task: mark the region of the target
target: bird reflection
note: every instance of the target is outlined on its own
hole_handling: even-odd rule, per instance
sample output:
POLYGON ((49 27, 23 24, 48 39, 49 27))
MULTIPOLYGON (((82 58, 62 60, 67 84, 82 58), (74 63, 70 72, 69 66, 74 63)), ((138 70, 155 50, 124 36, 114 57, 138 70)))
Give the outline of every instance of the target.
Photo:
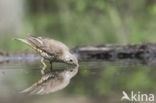
POLYGON ((76 75, 78 71, 78 66, 74 67, 62 70, 57 70, 47 73, 41 77, 41 78, 38 82, 34 83, 31 87, 28 88, 21 92, 23 93, 33 95, 40 95, 47 94, 55 92, 64 88, 70 83, 70 79, 76 75))

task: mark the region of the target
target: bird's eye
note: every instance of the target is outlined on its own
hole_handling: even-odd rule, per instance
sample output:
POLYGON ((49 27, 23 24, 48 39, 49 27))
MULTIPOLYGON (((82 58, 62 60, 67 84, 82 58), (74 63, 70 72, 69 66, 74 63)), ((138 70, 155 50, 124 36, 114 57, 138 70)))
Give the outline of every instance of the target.
POLYGON ((70 62, 73 62, 72 58, 71 60, 70 58, 70 62))
POLYGON ((70 72, 73 72, 73 70, 70 70, 70 72))

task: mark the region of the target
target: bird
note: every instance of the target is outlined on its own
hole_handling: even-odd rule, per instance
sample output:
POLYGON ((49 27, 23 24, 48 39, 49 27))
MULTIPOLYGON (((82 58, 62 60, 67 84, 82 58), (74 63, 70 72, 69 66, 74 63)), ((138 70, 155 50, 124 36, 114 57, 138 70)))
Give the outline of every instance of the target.
POLYGON ((60 62, 69 64, 74 65, 78 65, 78 61, 76 56, 72 54, 67 46, 63 43, 59 41, 52 39, 51 39, 47 37, 43 37, 39 36, 39 37, 31 35, 27 35, 27 39, 17 38, 14 39, 22 42, 28 45, 34 49, 35 50, 41 55, 41 62, 43 65, 43 69, 42 67, 41 74, 43 75, 46 73, 44 72, 47 67, 46 63, 45 65, 45 60, 48 60, 50 62, 51 66, 51 72, 53 68, 52 65, 53 62, 60 62))
POLYGON ((47 73, 41 77, 41 79, 39 80, 31 86, 30 87, 26 89, 19 93, 30 95, 42 95, 52 93, 62 89, 69 85, 71 78, 73 78, 78 72, 78 66, 76 66, 74 67, 63 69, 57 69, 54 71, 50 71, 52 72, 47 73))

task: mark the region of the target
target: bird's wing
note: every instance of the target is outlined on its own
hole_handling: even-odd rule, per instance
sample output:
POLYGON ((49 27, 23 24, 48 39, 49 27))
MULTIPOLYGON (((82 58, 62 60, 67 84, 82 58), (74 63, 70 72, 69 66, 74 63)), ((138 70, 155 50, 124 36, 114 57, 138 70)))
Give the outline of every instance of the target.
POLYGON ((63 53, 63 50, 69 50, 67 46, 64 44, 56 40, 51 39, 43 37, 30 36, 29 34, 28 38, 30 42, 31 41, 35 46, 49 54, 54 55, 59 55, 63 53))

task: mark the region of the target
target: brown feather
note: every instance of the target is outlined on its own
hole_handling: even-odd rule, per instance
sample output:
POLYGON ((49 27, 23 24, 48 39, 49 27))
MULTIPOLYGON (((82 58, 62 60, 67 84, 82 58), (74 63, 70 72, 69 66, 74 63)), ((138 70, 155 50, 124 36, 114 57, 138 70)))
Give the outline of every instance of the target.
POLYGON ((51 39, 43 37, 28 36, 28 39, 37 47, 47 53, 53 55, 57 56, 61 56, 62 55, 64 51, 68 50, 69 51, 68 47, 62 43, 58 41, 51 39))

